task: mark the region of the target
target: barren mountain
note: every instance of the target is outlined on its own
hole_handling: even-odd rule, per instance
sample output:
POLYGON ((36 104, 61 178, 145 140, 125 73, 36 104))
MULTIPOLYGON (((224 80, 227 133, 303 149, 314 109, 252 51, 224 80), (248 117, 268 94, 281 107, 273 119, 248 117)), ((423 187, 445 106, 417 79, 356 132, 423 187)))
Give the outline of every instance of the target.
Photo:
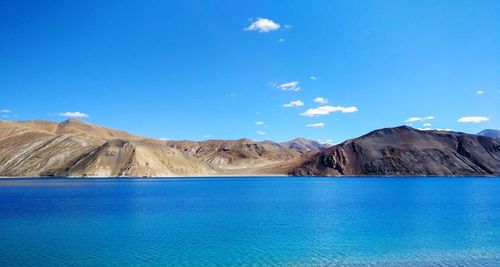
POLYGON ((168 145, 181 151, 188 156, 207 163, 217 168, 222 172, 227 171, 240 173, 245 172, 253 173, 256 168, 273 166, 280 163, 292 161, 297 158, 301 157, 304 151, 290 149, 279 144, 271 141, 256 142, 249 139, 240 139, 238 140, 212 140, 196 142, 194 141, 166 141, 168 145))
POLYGON ((454 132, 434 131, 421 131, 405 126, 377 130, 360 137, 345 142, 313 155, 299 166, 291 169, 289 173, 293 175, 400 175, 404 176, 431 175, 447 176, 460 175, 500 175, 500 140, 482 136, 454 132))
POLYGON ((214 169, 202 162, 188 158, 178 151, 154 139, 143 138, 124 132, 89 124, 78 120, 73 119, 60 123, 41 121, 20 122, 0 121, 0 176, 145 176, 200 175, 215 174, 214 169))

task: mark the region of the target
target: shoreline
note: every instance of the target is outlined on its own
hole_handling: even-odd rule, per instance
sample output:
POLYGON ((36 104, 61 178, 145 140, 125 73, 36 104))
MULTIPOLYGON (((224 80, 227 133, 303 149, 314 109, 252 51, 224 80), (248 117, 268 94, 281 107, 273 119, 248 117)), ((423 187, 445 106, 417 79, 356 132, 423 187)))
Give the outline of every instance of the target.
POLYGON ((216 178, 312 178, 310 179, 319 178, 406 178, 430 178, 428 179, 437 178, 500 178, 498 175, 456 175, 450 176, 428 175, 350 175, 328 176, 304 176, 282 175, 273 174, 267 175, 252 175, 249 174, 245 175, 210 175, 188 176, 147 176, 143 177, 139 176, 0 176, 0 180, 5 179, 86 179, 90 180, 95 179, 139 179, 143 180, 174 179, 190 179, 205 178, 209 179, 216 178))

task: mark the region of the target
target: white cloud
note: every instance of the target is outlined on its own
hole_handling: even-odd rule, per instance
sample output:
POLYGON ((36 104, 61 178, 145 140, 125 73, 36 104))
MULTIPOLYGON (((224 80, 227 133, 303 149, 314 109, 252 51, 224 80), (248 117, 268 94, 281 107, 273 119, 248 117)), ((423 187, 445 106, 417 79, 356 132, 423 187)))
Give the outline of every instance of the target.
POLYGON ((90 116, 84 113, 80 112, 76 111, 78 112, 69 112, 59 113, 60 116, 76 118, 85 118, 90 116))
POLYGON ((301 88, 298 81, 290 81, 292 82, 287 82, 282 84, 276 85, 275 86, 275 87, 284 91, 299 91, 301 88))
POLYGON ((258 125, 263 125, 264 123, 264 121, 256 121, 255 124, 258 125))
POLYGON ((327 115, 334 112, 349 113, 357 112, 358 111, 357 107, 353 106, 352 107, 332 106, 319 106, 321 107, 313 108, 309 109, 301 114, 303 116, 312 116, 327 115))
POLYGON ((452 129, 444 128, 445 129, 439 128, 417 128, 418 130, 425 131, 452 131, 452 129))
POLYGON ((266 135, 266 132, 259 130, 258 129, 257 134, 262 135, 266 135))
POLYGON ((308 77, 311 79, 309 80, 314 80, 315 81, 319 80, 319 77, 313 76, 308 77))
POLYGON ((300 100, 295 100, 297 101, 292 101, 286 104, 282 105, 284 107, 295 107, 302 106, 305 104, 300 100))
POLYGON ((484 94, 484 91, 480 90, 479 90, 475 92, 477 93, 475 94, 479 95, 484 94))
POLYGON ((325 124, 321 122, 322 123, 319 123, 307 124, 306 127, 324 127, 325 125, 325 124))
POLYGON ((316 104, 317 103, 320 105, 324 105, 328 103, 328 99, 321 97, 317 97, 313 100, 316 104))
POLYGON ((483 116, 466 116, 458 119, 458 122, 463 123, 478 123, 491 120, 487 117, 483 116))
POLYGON ((281 43, 282 43, 286 40, 284 38, 280 38, 278 41, 281 43))
POLYGON ((211 138, 214 136, 210 134, 206 134, 202 136, 204 137, 202 138, 209 139, 207 138, 211 138))
POLYGON ((423 126, 425 127, 429 127, 433 125, 430 123, 424 123, 423 126))
POLYGON ((8 109, 4 109, 0 110, 1 113, 11 113, 12 111, 8 109))
POLYGON ((280 28, 279 24, 269 19, 263 18, 257 18, 257 20, 252 23, 252 24, 245 28, 243 29, 246 31, 257 31, 261 33, 274 31, 280 28))
POLYGON ((169 139, 162 137, 161 137, 156 140, 163 141, 168 141, 169 139))
POLYGON ((426 117, 411 117, 405 120, 404 121, 404 122, 409 123, 415 122, 422 121, 432 120, 436 118, 433 116, 428 116, 426 117))

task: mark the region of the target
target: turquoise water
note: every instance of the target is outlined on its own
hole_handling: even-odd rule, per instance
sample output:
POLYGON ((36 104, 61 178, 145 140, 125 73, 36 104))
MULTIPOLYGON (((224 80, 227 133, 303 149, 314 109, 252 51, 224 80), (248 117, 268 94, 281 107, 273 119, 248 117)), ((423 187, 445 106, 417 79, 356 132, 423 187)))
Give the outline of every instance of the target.
POLYGON ((299 265, 303 266, 344 265, 412 265, 416 266, 441 265, 500 266, 500 179, 485 178, 201 178, 197 179, 162 179, 158 180, 124 179, 0 179, 0 266, 34 265, 39 266, 72 266, 173 265, 196 266, 245 265, 299 265))

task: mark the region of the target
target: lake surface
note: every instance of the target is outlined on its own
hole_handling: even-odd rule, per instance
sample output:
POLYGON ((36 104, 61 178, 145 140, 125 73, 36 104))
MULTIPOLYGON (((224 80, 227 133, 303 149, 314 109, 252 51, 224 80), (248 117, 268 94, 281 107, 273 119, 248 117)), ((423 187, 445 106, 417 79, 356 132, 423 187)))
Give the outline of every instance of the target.
POLYGON ((221 265, 299 265, 303 266, 330 265, 402 265, 424 266, 440 264, 445 265, 500 266, 500 179, 493 178, 197 178, 148 180, 136 179, 0 179, 0 266, 34 265, 38 266, 169 265, 202 266, 221 265))

